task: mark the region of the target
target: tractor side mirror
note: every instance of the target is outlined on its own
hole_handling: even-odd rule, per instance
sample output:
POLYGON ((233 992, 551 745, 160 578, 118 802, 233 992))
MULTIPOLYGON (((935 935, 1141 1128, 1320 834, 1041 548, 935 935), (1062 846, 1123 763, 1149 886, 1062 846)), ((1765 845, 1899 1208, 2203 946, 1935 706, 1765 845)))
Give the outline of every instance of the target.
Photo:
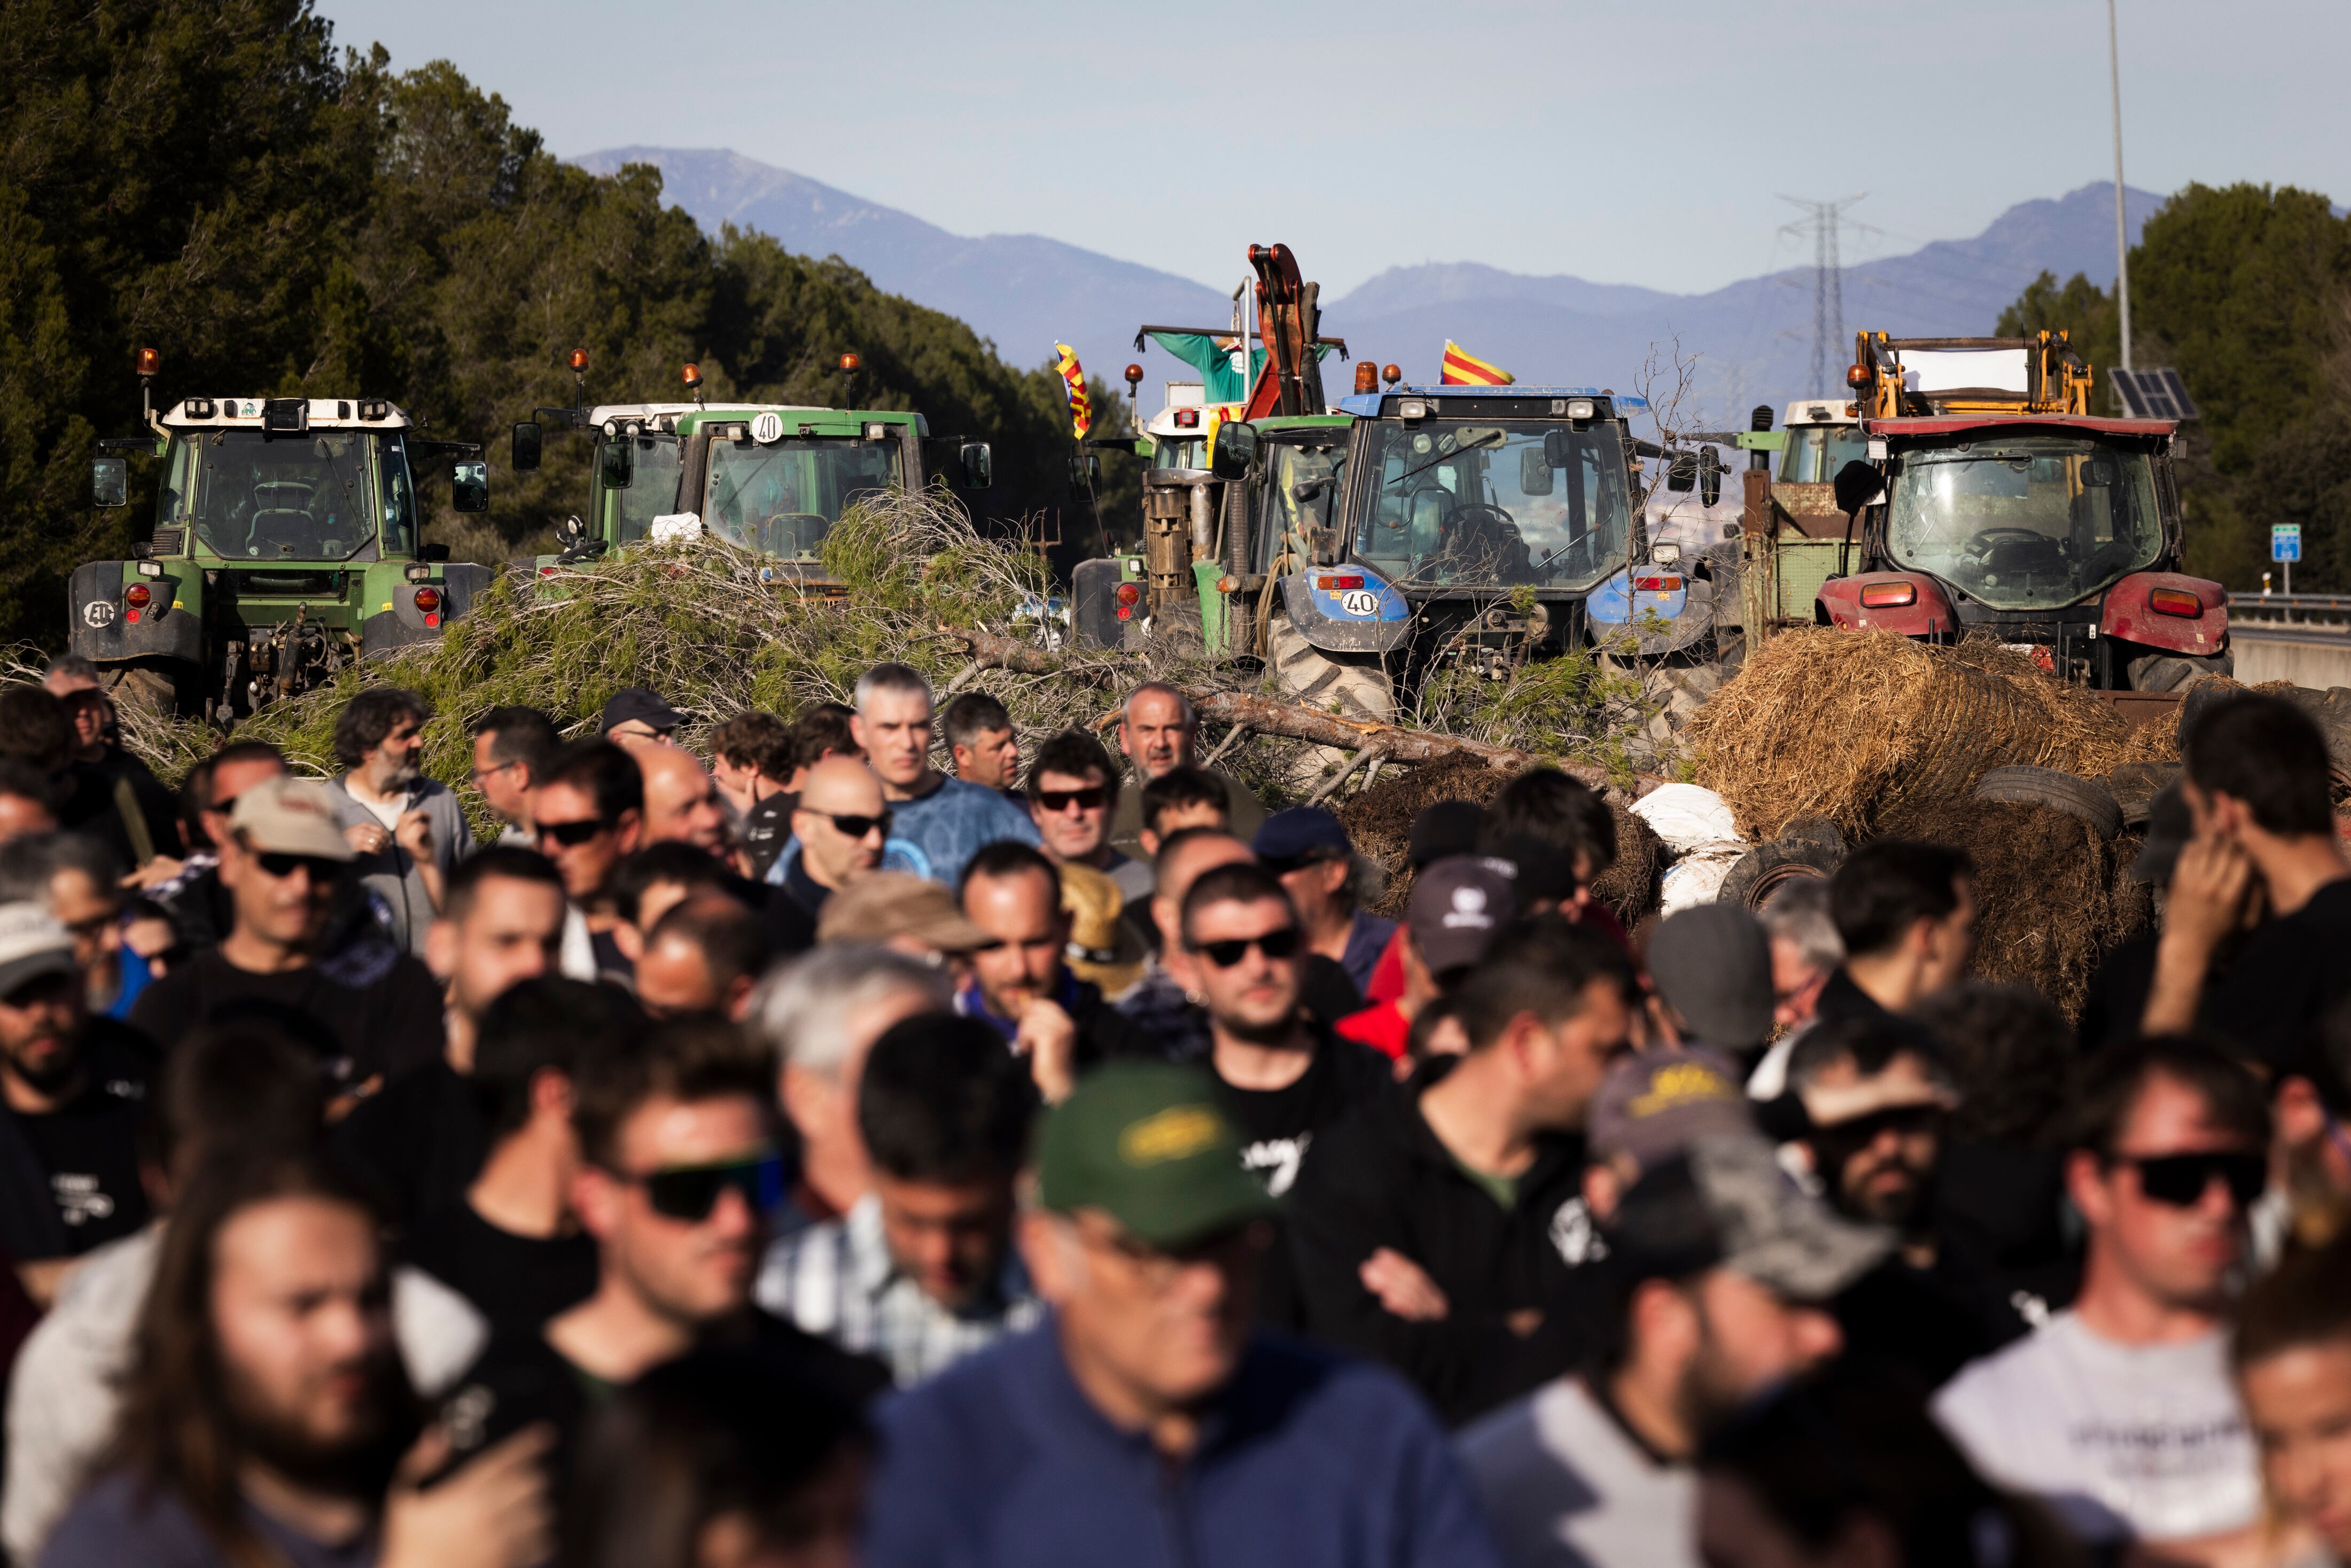
POLYGON ((451 557, 451 549, 446 543, 426 543, 420 546, 418 551, 418 560, 428 563, 446 562, 451 557))
POLYGON ((2081 464, 2080 476, 2081 483, 2085 487, 2110 487, 2116 483, 2117 466, 2111 457, 2095 456, 2086 459, 2081 464))
POLYGON ((605 440, 599 447, 599 478, 605 489, 626 489, 632 482, 634 461, 634 441, 625 437, 612 437, 605 440))
POLYGON ((1555 465, 1549 462, 1546 451, 1532 445, 1520 447, 1519 464, 1519 488, 1523 496, 1552 496, 1555 486, 1555 465))
POLYGON ((1099 455, 1090 450, 1071 454, 1068 460, 1069 483, 1072 493, 1084 493, 1094 487, 1101 476, 1101 463, 1099 455))
POLYGON ((967 442, 960 448, 959 460, 965 489, 986 490, 992 485, 992 456, 990 445, 984 442, 967 442))
POLYGON ((1678 494, 1692 492, 1696 487, 1698 476, 1698 461, 1695 455, 1687 452, 1676 452, 1669 457, 1665 484, 1667 491, 1678 494))
POLYGON ((1217 427, 1209 467, 1217 479, 1229 481, 1244 478, 1259 458, 1260 444, 1259 434, 1251 424, 1238 421, 1228 421, 1217 427))
POLYGON ((541 465, 543 451, 543 428, 535 421, 517 422, 511 429, 511 465, 517 473, 536 472, 541 465))
POLYGON ((1837 509, 1851 516, 1877 500, 1884 489, 1882 476, 1871 464, 1860 459, 1846 463, 1837 473, 1833 483, 1833 492, 1837 509))
POLYGON ((120 457, 98 457, 92 462, 92 498, 94 506, 103 508, 121 507, 127 505, 127 461, 120 457))
POLYGON ((1571 444, 1569 432, 1553 427, 1544 433, 1542 447, 1543 460, 1549 467, 1555 469, 1570 466, 1571 459, 1571 444))
POLYGON ((1697 473, 1698 494, 1703 506, 1711 509, 1719 501, 1722 485, 1723 461, 1718 449, 1712 446, 1704 446, 1698 455, 1697 473))
POLYGON ((454 509, 461 513, 479 513, 487 511, 489 496, 486 462, 462 462, 453 465, 452 486, 454 509))

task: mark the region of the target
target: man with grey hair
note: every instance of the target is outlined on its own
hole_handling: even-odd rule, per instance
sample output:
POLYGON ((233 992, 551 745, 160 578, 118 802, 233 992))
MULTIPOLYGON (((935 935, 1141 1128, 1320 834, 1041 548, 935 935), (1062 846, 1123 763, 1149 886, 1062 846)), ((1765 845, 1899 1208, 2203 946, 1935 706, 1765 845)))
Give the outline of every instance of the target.
POLYGON ((800 1139, 799 1166, 790 1197, 774 1228, 779 1237, 846 1213, 871 1186, 871 1171, 857 1122, 858 1092, 865 1054, 874 1040, 896 1022, 920 1013, 952 1011, 952 990, 946 972, 902 953, 863 944, 828 945, 768 973, 750 997, 744 1025, 774 1054, 778 1069, 778 1099, 800 1139))
MULTIPOLYGON (((1142 787, 1176 768, 1196 766, 1197 715, 1187 696, 1177 687, 1154 681, 1137 687, 1125 701, 1119 727, 1120 747, 1135 771, 1134 788, 1123 790, 1110 829, 1110 841, 1120 852, 1148 859, 1141 844, 1143 820, 1142 787)), ((1247 788, 1229 774, 1213 768, 1206 770, 1226 789, 1228 829, 1245 842, 1250 842, 1268 816, 1263 806, 1247 788)))
POLYGON ((1844 949, 1830 911, 1828 880, 1810 875, 1783 883, 1758 913, 1769 942, 1774 1003, 1774 1022, 1785 1031, 1757 1065, 1747 1087, 1751 1097, 1760 1101, 1775 1100, 1786 1088, 1786 1065, 1796 1040, 1813 1022, 1822 990, 1844 959, 1844 949))
POLYGON ((101 684, 99 671, 93 662, 81 655, 68 653, 51 659, 46 666, 42 682, 44 689, 61 698, 76 691, 99 688, 101 684))
POLYGON ((940 773, 931 763, 933 695, 922 674, 904 664, 883 663, 867 671, 857 683, 852 734, 872 770, 881 779, 888 809, 884 835, 914 851, 923 862, 910 869, 952 888, 958 884, 965 862, 984 844, 1009 839, 1037 847, 1041 840, 1027 811, 1000 792, 940 773))

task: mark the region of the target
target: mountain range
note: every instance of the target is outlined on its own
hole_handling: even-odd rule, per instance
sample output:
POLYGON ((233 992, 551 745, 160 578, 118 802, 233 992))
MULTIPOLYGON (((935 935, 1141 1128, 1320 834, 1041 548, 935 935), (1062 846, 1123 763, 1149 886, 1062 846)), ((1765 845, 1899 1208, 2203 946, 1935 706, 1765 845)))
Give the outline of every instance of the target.
MULTIPOLYGON (((1690 371, 1683 409, 1708 422, 1738 420, 1751 402, 1781 403, 1833 389, 1810 385, 1815 277, 1811 267, 1774 271, 1702 294, 1680 295, 1567 276, 1528 276, 1468 261, 1392 267, 1322 305, 1325 335, 1347 338, 1353 356, 1399 362, 1409 380, 1432 380, 1447 338, 1513 372, 1522 384, 1589 384, 1671 393, 1676 351, 1690 371)), ((1210 327, 1229 320, 1230 298, 1193 280, 1036 235, 957 235, 918 218, 729 151, 624 147, 573 160, 596 174, 643 162, 662 170, 666 197, 713 232, 724 222, 765 231, 798 253, 841 256, 880 287, 964 319, 1016 365, 1046 363, 1056 340, 1071 343, 1092 372, 1112 381, 1131 359, 1145 365, 1144 412, 1159 407, 1157 382, 1193 375, 1157 349, 1137 357, 1132 340, 1141 322, 1210 327)), ((2041 270, 2110 286, 2115 273, 2113 185, 2097 182, 2054 198, 2020 202, 1971 238, 1941 240, 1840 269, 1843 327, 1827 355, 1833 377, 1850 356, 1850 331, 1864 325, 1905 336, 1980 336, 2041 270)), ((2131 237, 2164 198, 2131 188, 2125 204, 2131 237)))

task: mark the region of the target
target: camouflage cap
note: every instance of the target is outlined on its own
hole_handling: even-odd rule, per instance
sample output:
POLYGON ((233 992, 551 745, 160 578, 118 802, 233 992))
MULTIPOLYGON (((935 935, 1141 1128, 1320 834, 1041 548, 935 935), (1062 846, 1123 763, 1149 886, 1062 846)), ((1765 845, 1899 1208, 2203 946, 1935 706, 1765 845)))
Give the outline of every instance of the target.
POLYGON ((1778 1165, 1771 1145, 1759 1135, 1711 1135, 1698 1139, 1682 1154, 1643 1175, 1625 1194, 1611 1223, 1609 1247, 1633 1278, 1687 1278, 1717 1268, 1729 1269, 1794 1301, 1819 1302, 1834 1297, 1886 1257, 1896 1243, 1890 1231, 1847 1222, 1800 1189, 1778 1165))
POLYGON ((1137 1239, 1155 1247, 1178 1247, 1275 1211, 1274 1200, 1242 1166, 1238 1136, 1217 1104, 1210 1080, 1199 1071, 1155 1063, 1113 1062, 1084 1076, 1070 1097, 1047 1113, 1038 1141, 1040 1197, 1045 1208, 1066 1213, 1083 1207, 1101 1208, 1137 1239))

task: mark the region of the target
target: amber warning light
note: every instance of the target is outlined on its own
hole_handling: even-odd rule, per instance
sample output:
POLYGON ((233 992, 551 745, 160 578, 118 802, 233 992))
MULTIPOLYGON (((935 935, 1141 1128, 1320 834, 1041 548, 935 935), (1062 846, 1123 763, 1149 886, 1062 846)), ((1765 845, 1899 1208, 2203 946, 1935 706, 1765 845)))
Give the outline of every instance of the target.
POLYGON ((852 350, 841 354, 839 361, 839 369, 844 372, 854 372, 860 368, 861 362, 859 355, 852 350))
POLYGON ((1354 366, 1353 389, 1355 393, 1361 394, 1376 392, 1377 387, 1377 367, 1374 361, 1364 360, 1354 366))
POLYGON ((152 348, 140 348, 136 353, 136 373, 142 377, 152 377, 160 372, 160 352, 152 348))
POLYGON ((578 348, 570 351, 569 358, 569 367, 575 371, 583 371, 588 368, 589 361, 588 351, 583 348, 578 348))
POLYGON ((684 384, 690 389, 697 387, 701 384, 702 377, 697 363, 688 362, 683 366, 682 374, 684 384))

